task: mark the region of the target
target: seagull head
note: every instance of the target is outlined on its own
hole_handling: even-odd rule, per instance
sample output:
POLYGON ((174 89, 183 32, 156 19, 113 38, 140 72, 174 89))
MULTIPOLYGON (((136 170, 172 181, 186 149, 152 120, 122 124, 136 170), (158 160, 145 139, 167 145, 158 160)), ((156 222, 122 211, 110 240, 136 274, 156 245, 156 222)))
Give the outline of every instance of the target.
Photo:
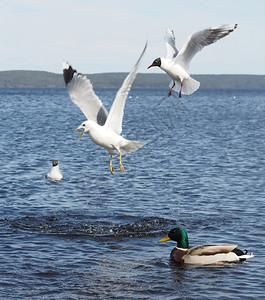
POLYGON ((156 66, 160 67, 161 65, 161 58, 156 58, 153 62, 147 69, 151 68, 152 67, 156 66))
POLYGON ((88 121, 83 122, 80 126, 75 129, 74 132, 80 129, 81 129, 83 130, 79 136, 80 139, 81 137, 83 134, 83 133, 88 132, 91 128, 91 126, 90 121, 86 120, 88 121))
POLYGON ((56 167, 58 164, 58 160, 53 160, 52 165, 53 163, 53 167, 56 167))

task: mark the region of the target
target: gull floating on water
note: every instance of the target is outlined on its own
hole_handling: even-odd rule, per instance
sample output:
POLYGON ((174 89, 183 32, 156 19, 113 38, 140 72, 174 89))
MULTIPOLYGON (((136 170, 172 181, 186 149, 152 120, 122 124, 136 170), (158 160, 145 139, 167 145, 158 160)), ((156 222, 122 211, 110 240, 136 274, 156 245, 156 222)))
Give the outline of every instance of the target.
POLYGON ((232 32, 237 28, 237 24, 232 24, 230 25, 224 25, 213 27, 203 30, 197 32, 188 37, 186 41, 179 52, 175 46, 175 38, 173 30, 167 29, 164 39, 165 39, 167 51, 167 57, 165 58, 161 57, 154 60, 152 64, 148 68, 148 69, 155 66, 159 67, 167 73, 172 79, 169 86, 170 90, 168 96, 170 96, 173 89, 179 91, 179 98, 183 94, 181 93, 189 95, 191 94, 199 88, 200 84, 199 82, 192 78, 190 76, 187 72, 188 71, 190 62, 196 53, 203 49, 204 47, 209 45, 224 37, 232 32))
POLYGON ((147 47, 147 42, 143 51, 143 52, 132 70, 125 79, 121 87, 118 91, 110 109, 109 114, 103 104, 94 91, 91 83, 89 79, 72 68, 67 62, 63 62, 63 68, 64 78, 69 95, 72 101, 79 107, 86 117, 87 119, 77 128, 74 131, 81 129, 83 130, 79 137, 80 139, 84 132, 86 132, 94 143, 106 149, 109 153, 111 157, 110 162, 110 170, 112 174, 114 170, 112 165, 113 151, 119 153, 120 165, 120 171, 123 172, 124 168, 121 161, 122 154, 135 151, 142 147, 145 143, 136 141, 131 141, 124 138, 120 135, 122 131, 122 123, 126 99, 136 76, 139 65, 147 47))
POLYGON ((59 168, 59 165, 58 160, 53 160, 52 164, 52 168, 50 170, 46 175, 47 178, 54 181, 58 181, 62 179, 63 177, 63 176, 59 168))

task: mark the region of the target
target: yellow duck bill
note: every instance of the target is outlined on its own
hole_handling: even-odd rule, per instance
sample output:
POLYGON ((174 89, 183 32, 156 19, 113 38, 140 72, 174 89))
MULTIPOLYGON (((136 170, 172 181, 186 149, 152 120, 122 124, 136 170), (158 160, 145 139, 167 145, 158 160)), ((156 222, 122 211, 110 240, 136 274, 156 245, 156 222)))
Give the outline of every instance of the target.
MULTIPOLYGON (((79 140, 80 139, 84 132, 83 130, 79 136, 79 140)), ((76 128, 74 131, 74 132, 80 129, 82 128, 76 128)))
POLYGON ((158 243, 165 242, 171 239, 168 237, 168 234, 167 236, 158 241, 158 243))

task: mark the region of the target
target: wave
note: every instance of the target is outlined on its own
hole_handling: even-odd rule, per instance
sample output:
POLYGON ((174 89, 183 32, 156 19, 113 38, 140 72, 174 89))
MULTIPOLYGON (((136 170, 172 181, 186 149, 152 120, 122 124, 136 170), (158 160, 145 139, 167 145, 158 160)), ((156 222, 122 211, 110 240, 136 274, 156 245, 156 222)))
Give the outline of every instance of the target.
POLYGON ((160 235, 166 231, 171 227, 176 225, 176 220, 168 219, 160 217, 145 217, 123 216, 109 221, 92 216, 80 215, 61 214, 57 216, 52 215, 35 217, 29 216, 22 217, 11 220, 5 219, 0 220, 1 228, 1 234, 20 233, 27 232, 71 237, 80 236, 86 236, 98 238, 103 237, 132 237, 153 236, 160 235))

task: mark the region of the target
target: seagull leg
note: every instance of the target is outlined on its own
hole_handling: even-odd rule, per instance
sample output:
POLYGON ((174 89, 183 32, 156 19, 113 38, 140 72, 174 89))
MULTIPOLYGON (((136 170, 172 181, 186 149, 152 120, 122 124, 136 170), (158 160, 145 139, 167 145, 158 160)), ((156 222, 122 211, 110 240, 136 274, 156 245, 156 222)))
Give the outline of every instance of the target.
POLYGON ((179 94, 179 98, 181 98, 182 94, 183 81, 182 83, 181 81, 181 84, 179 94))
POLYGON ((119 152, 120 164, 120 171, 123 172, 124 170, 124 168, 121 161, 121 152, 119 152))
POLYGON ((168 97, 171 96, 173 88, 175 87, 175 80, 173 84, 173 85, 170 89, 168 96, 168 97))
POLYGON ((111 152, 109 152, 111 157, 110 162, 110 172, 113 174, 114 169, 112 165, 112 162, 113 156, 111 152))

